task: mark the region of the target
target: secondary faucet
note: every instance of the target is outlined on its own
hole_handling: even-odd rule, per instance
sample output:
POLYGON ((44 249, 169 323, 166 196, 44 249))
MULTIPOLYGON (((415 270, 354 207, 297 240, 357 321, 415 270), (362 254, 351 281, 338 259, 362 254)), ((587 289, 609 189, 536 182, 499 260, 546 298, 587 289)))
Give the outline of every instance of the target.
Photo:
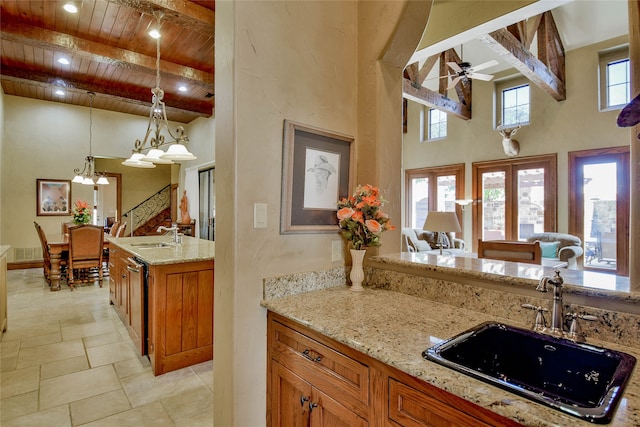
POLYGON ((165 231, 169 232, 170 230, 173 234, 172 235, 172 240, 174 243, 178 243, 178 229, 177 225, 173 224, 172 223, 172 227, 160 226, 157 228, 157 232, 165 231))
POLYGON ((552 335, 562 337, 564 334, 563 322, 564 322, 562 293, 563 293, 562 286, 564 282, 563 278, 560 275, 560 271, 556 269, 554 278, 546 277, 547 276, 541 278, 535 291, 544 292, 548 291, 547 285, 553 285, 553 302, 551 320, 551 327, 548 332, 552 335))

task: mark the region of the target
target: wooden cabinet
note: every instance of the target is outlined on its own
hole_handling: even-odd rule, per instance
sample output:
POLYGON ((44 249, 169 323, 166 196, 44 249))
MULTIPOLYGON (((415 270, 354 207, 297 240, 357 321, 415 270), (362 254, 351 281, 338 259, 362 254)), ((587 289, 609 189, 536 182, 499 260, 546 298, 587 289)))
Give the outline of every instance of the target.
POLYGON ((149 266, 148 285, 148 317, 149 321, 148 334, 148 352, 156 376, 160 374, 213 359, 213 322, 214 260, 204 261, 154 265, 149 266))
POLYGON ((515 422, 422 381, 279 315, 268 312, 268 330, 267 425, 271 427, 300 426, 375 426, 440 427, 467 426, 471 427, 494 426, 521 426, 515 422))

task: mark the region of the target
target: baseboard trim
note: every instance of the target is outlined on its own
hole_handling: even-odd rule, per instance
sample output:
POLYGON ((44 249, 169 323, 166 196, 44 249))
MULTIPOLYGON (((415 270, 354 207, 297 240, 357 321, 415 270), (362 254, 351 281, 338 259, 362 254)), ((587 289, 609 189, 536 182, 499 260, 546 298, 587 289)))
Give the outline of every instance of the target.
POLYGON ((7 263, 7 270, 27 269, 34 268, 42 268, 43 266, 43 261, 23 261, 21 262, 11 262, 7 263))

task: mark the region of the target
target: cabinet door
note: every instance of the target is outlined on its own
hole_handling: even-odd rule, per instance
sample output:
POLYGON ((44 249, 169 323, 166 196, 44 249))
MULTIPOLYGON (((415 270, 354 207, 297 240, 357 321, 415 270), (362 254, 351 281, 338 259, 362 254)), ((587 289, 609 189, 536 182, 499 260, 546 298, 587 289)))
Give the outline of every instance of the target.
POLYGON ((127 259, 127 267, 129 279, 128 288, 129 286, 130 328, 130 335, 133 340, 140 355, 146 355, 146 350, 144 330, 145 317, 144 304, 144 266, 136 263, 133 259, 127 259))
POLYGON ((271 427, 310 427, 309 421, 309 403, 311 399, 312 389, 308 383, 278 363, 272 360, 270 363, 271 367, 271 406, 270 410, 271 414, 271 427))
POLYGON ((336 401, 317 389, 313 389, 311 400, 309 403, 310 413, 310 427, 365 427, 369 425, 367 421, 357 415, 336 401))
POLYGON ((409 427, 450 427, 454 426, 467 427, 480 427, 489 425, 445 403, 425 392, 417 390, 389 377, 389 419, 398 423, 390 425, 399 425, 409 427))

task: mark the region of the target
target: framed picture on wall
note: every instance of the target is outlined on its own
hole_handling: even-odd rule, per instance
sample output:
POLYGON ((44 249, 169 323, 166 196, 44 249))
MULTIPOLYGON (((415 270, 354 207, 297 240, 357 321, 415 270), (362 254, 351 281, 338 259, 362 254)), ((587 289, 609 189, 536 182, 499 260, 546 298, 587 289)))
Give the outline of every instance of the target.
POLYGON ((348 196, 353 186, 354 167, 355 163, 353 137, 308 126, 285 120, 284 125, 281 224, 281 234, 298 233, 330 233, 339 231, 337 217, 337 203, 339 199, 348 196))
POLYGON ((37 216, 67 216, 71 214, 71 180, 37 179, 37 216))

